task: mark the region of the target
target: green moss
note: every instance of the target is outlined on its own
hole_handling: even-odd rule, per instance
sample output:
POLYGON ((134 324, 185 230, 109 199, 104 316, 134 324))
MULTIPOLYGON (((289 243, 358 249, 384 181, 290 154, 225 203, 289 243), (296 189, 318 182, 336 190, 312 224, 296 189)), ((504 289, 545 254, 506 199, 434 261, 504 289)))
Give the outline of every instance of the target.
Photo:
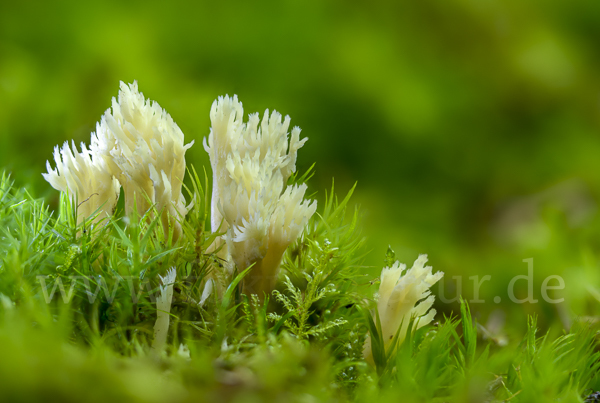
MULTIPOLYGON (((600 385, 597 375, 600 364, 596 332, 589 326, 574 326, 570 332, 555 335, 546 332, 540 338, 536 319, 531 317, 521 343, 497 344, 473 321, 467 302, 461 302, 461 318, 446 318, 410 334, 398 349, 377 353, 377 368, 370 367, 362 358, 362 346, 368 332, 373 340, 380 337, 370 312, 372 287, 361 268, 364 240, 360 233, 359 212, 346 212, 350 194, 339 202, 332 190, 318 215, 314 216, 303 236, 287 251, 282 265, 284 281, 264 303, 256 296, 241 295, 241 282, 247 271, 239 274, 220 294, 214 293, 201 307, 199 303, 205 278, 219 270, 220 260, 207 248, 216 236, 208 231, 205 187, 193 170, 194 182, 190 192, 196 203, 183 225, 183 236, 173 243, 156 220, 133 216, 126 220, 118 210, 114 219, 92 228, 76 224, 76 211, 65 196, 54 214, 43 201, 13 187, 6 173, 0 183, 0 370, 0 388, 4 398, 13 401, 157 401, 373 401, 470 401, 577 401, 600 385), (171 266, 177 270, 167 347, 162 356, 151 353, 158 276, 171 266)), ((384 259, 395 258, 390 248, 384 259)))

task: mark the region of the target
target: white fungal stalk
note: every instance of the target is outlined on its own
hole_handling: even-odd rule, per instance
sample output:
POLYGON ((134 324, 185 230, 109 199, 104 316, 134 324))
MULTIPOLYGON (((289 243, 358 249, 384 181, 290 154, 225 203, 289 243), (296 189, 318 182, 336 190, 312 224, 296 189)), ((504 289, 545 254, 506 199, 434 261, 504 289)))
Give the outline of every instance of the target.
MULTIPOLYGON (((413 330, 419 329, 432 321, 436 313, 435 309, 430 309, 434 302, 435 297, 431 294, 430 287, 443 277, 443 272, 432 273, 432 266, 424 266, 427 261, 427 255, 420 255, 411 268, 403 274, 407 265, 397 262, 391 267, 383 268, 380 279, 379 296, 377 307, 381 325, 380 331, 384 342, 384 346, 387 351, 395 337, 398 333, 397 346, 405 340, 411 318, 414 318, 413 330)), ((374 363, 371 347, 371 339, 369 335, 364 346, 363 353, 365 360, 373 365, 374 363)))
POLYGON ((96 213, 92 223, 94 223, 111 216, 118 200, 120 187, 119 183, 107 169, 103 160, 89 151, 82 142, 81 147, 82 151, 79 153, 73 141, 71 148, 66 141, 61 148, 56 146, 54 152, 54 159, 57 167, 53 170, 47 161, 47 173, 41 175, 57 190, 68 193, 73 203, 78 203, 77 216, 78 224, 96 213))
POLYGON ((103 157, 106 164, 122 185, 125 193, 125 211, 128 216, 136 206, 139 215, 145 214, 151 206, 155 205, 157 210, 162 212, 161 220, 165 230, 171 225, 176 235, 182 231, 177 219, 186 215, 189 209, 181 192, 186 167, 185 162, 185 153, 194 143, 184 145, 184 135, 168 113, 157 103, 146 99, 138 90, 137 81, 129 85, 121 82, 118 99, 112 99, 112 110, 108 109, 97 127, 96 133, 92 135, 92 151, 103 157))
POLYGON ((160 294, 157 299, 157 319, 154 328, 154 340, 152 346, 153 350, 160 353, 166 343, 170 321, 170 315, 173 293, 173 288, 176 277, 176 271, 173 266, 164 277, 159 275, 162 284, 159 287, 160 294))
POLYGON ((251 114, 247 123, 243 123, 243 108, 236 96, 232 97, 220 97, 213 103, 210 114, 212 126, 208 141, 204 141, 204 147, 209 154, 213 171, 213 184, 211 224, 213 231, 225 232, 224 240, 229 254, 240 271, 254 264, 251 272, 245 279, 245 292, 258 294, 262 299, 264 291, 268 293, 274 288, 281 259, 287 247, 297 239, 316 210, 316 201, 303 200, 307 185, 286 187, 286 182, 295 169, 297 152, 308 139, 300 139, 300 129, 294 126, 288 143, 289 115, 282 122, 282 116, 274 110, 270 116, 267 109, 261 122, 257 114, 251 114))

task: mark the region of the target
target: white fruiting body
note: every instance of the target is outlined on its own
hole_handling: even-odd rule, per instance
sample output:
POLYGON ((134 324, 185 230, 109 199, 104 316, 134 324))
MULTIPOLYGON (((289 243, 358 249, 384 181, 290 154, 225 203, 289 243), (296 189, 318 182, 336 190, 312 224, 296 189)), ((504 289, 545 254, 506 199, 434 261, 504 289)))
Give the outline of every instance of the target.
POLYGON ((193 143, 184 145, 184 135, 168 113, 157 103, 146 99, 138 90, 137 81, 129 85, 121 82, 118 99, 112 99, 112 109, 107 110, 92 137, 92 151, 105 159, 106 164, 122 185, 125 195, 125 211, 129 216, 136 205, 139 214, 144 214, 153 205, 162 213, 161 220, 166 229, 172 223, 177 234, 181 229, 177 219, 186 215, 189 209, 181 192, 186 167, 185 162, 185 152, 193 143))
POLYGON ((136 205, 138 214, 143 215, 153 206, 162 213, 161 219, 165 232, 171 226, 175 237, 182 231, 178 219, 186 215, 189 209, 181 192, 185 170, 185 151, 194 144, 184 145, 184 135, 168 113, 155 102, 145 99, 135 82, 129 85, 121 82, 118 99, 112 99, 112 109, 108 109, 96 127, 96 132, 92 133, 90 151, 83 143, 81 153, 74 147, 72 151, 66 142, 60 151, 57 146, 54 155, 58 167, 53 171, 48 163, 48 173, 43 176, 55 189, 68 193, 80 203, 78 218, 80 222, 101 207, 101 213, 96 220, 112 215, 122 185, 125 196, 125 213, 130 215, 136 205))
POLYGON ((274 285, 282 256, 288 246, 297 239, 316 210, 316 202, 303 200, 307 185, 286 187, 286 182, 295 169, 297 153, 307 139, 300 140, 300 129, 294 126, 288 143, 288 131, 290 119, 287 115, 282 122, 282 116, 274 110, 270 117, 267 109, 261 122, 257 114, 251 114, 247 123, 243 123, 243 108, 236 96, 232 97, 221 97, 213 103, 210 114, 212 126, 208 141, 204 141, 204 147, 209 154, 213 171, 213 184, 211 225, 213 231, 225 232, 227 251, 240 271, 254 264, 252 271, 245 279, 246 292, 256 293, 262 298, 264 292, 270 292, 274 285))
POLYGON ((170 315, 173 293, 173 288, 176 277, 176 272, 175 268, 171 268, 164 277, 159 275, 162 284, 160 285, 159 290, 160 294, 157 298, 157 319, 154 326, 154 340, 151 348, 157 352, 162 351, 167 339, 168 332, 170 321, 170 315))
MULTIPOLYGON (((381 325, 381 332, 386 350, 387 351, 397 333, 398 335, 398 346, 404 341, 411 318, 414 318, 413 330, 423 327, 432 321, 436 313, 435 309, 430 309, 434 302, 434 297, 429 288, 443 277, 443 272, 432 273, 432 266, 424 266, 427 261, 427 255, 420 255, 411 268, 403 274, 406 269, 406 265, 397 262, 391 267, 383 268, 380 279, 379 296, 377 307, 381 325)), ((370 335, 365 342, 363 354, 367 362, 373 364, 373 360, 370 335)))
POLYGON ((54 152, 54 159, 57 167, 53 170, 47 161, 47 173, 41 175, 57 190, 68 193, 73 203, 78 203, 78 223, 98 212, 92 222, 97 222, 111 216, 118 200, 120 187, 119 183, 107 169, 103 160, 89 151, 83 142, 79 153, 73 141, 71 148, 66 141, 61 148, 56 146, 54 152))

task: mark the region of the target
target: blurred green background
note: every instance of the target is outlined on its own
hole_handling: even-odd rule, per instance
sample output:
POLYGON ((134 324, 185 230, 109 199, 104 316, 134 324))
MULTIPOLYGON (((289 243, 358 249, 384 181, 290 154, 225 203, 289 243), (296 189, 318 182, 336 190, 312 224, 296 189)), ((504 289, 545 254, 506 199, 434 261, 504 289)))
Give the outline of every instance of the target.
MULTIPOLYGON (((492 275, 478 294, 486 303, 472 306, 480 316, 494 310, 494 295, 507 302, 507 284, 514 275, 527 273, 526 258, 534 258, 534 297, 541 299, 540 286, 546 275, 561 274, 567 287, 555 297, 567 297, 565 304, 506 304, 507 309, 537 312, 546 319, 594 314, 599 308, 592 289, 599 281, 600 222, 596 213, 600 192, 600 52, 600 3, 593 0, 549 1, 492 0, 348 1, 281 0, 270 2, 204 1, 0 2, 0 166, 9 169, 19 185, 29 185, 35 194, 55 201, 58 195, 40 177, 55 145, 69 139, 89 142, 90 133, 117 93, 119 81, 137 81, 142 92, 165 108, 195 145, 188 153, 188 161, 198 168, 209 164, 201 143, 210 130, 209 112, 212 101, 221 94, 238 94, 247 114, 269 108, 288 114, 310 139, 299 155, 298 167, 303 171, 316 161, 316 174, 309 184, 321 199, 334 177, 338 194, 342 195, 357 181, 356 202, 362 206, 369 253, 365 261, 370 280, 380 272, 388 243, 407 264, 420 253, 427 253, 435 269, 446 271, 445 298, 452 298, 458 289, 450 277, 463 275, 463 294, 473 298, 471 275, 492 275)), ((528 288, 523 280, 517 284, 516 295, 523 297, 528 288)))

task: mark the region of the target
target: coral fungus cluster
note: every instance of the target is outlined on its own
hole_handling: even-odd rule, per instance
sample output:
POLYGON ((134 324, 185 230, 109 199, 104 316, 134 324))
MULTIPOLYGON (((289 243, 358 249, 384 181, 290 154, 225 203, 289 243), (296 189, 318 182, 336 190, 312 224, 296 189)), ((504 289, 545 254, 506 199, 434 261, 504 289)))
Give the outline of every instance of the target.
MULTIPOLYGON (((223 263, 219 265, 221 277, 230 278, 234 271, 241 272, 250 268, 244 279, 244 293, 262 301, 274 289, 284 253, 301 235, 316 210, 317 202, 305 199, 306 184, 292 184, 290 178, 296 170, 297 153, 307 139, 300 139, 300 128, 294 127, 289 134, 290 117, 266 110, 261 120, 258 113, 249 115, 248 121, 244 123, 244 109, 236 96, 215 99, 210 112, 211 127, 209 137, 204 140, 204 148, 209 155, 213 174, 213 185, 211 205, 211 229, 214 235, 210 251, 217 253, 223 263)), ((184 135, 168 113, 155 102, 145 99, 135 83, 128 85, 122 83, 118 96, 103 116, 91 136, 91 146, 81 145, 81 151, 67 142, 54 150, 55 170, 47 163, 48 171, 43 177, 55 188, 67 194, 77 205, 78 225, 90 220, 93 225, 112 217, 122 187, 124 198, 125 214, 152 217, 158 212, 166 237, 171 233, 176 241, 182 233, 182 224, 190 208, 182 194, 183 182, 186 169, 185 153, 194 143, 184 144, 184 135)), ((411 322, 415 329, 430 323, 435 315, 430 287, 444 275, 440 272, 433 274, 425 255, 421 255, 410 270, 398 263, 382 270, 377 307, 379 332, 386 350, 394 350, 393 340, 402 344, 411 322)), ((160 352, 166 343, 177 268, 173 266, 160 280, 153 349, 160 352)), ((199 303, 201 307, 211 293, 214 282, 211 278, 205 282, 205 290, 199 303)), ((373 364, 371 341, 369 336, 364 346, 364 358, 373 364)))
POLYGON ((316 201, 305 201, 306 184, 287 186, 288 177, 296 170, 295 165, 298 151, 308 139, 300 139, 300 130, 297 126, 292 129, 289 144, 287 133, 290 123, 288 115, 283 121, 280 113, 266 111, 261 122, 257 113, 250 115, 247 123, 243 123, 243 108, 236 96, 232 98, 225 96, 214 102, 210 113, 212 126, 208 141, 203 144, 210 156, 213 174, 212 213, 211 223, 213 231, 225 232, 226 250, 239 270, 252 266, 251 273, 245 278, 245 292, 262 296, 273 289, 282 256, 289 245, 296 240, 316 210, 316 201))
POLYGON ((43 177, 56 189, 69 194, 72 199, 78 203, 78 222, 93 216, 94 224, 112 214, 122 186, 125 197, 125 212, 129 216, 135 208, 140 215, 146 214, 150 208, 154 208, 161 213, 161 220, 166 231, 169 227, 176 236, 182 230, 178 220, 187 214, 188 209, 181 191, 186 168, 185 152, 194 142, 184 146, 184 135, 172 118, 158 103, 146 100, 135 82, 129 86, 122 82, 118 98, 112 100, 112 108, 107 110, 91 136, 91 145, 89 149, 83 143, 81 152, 65 143, 61 149, 55 148, 54 158, 58 167, 53 170, 47 163, 48 171, 43 177))

